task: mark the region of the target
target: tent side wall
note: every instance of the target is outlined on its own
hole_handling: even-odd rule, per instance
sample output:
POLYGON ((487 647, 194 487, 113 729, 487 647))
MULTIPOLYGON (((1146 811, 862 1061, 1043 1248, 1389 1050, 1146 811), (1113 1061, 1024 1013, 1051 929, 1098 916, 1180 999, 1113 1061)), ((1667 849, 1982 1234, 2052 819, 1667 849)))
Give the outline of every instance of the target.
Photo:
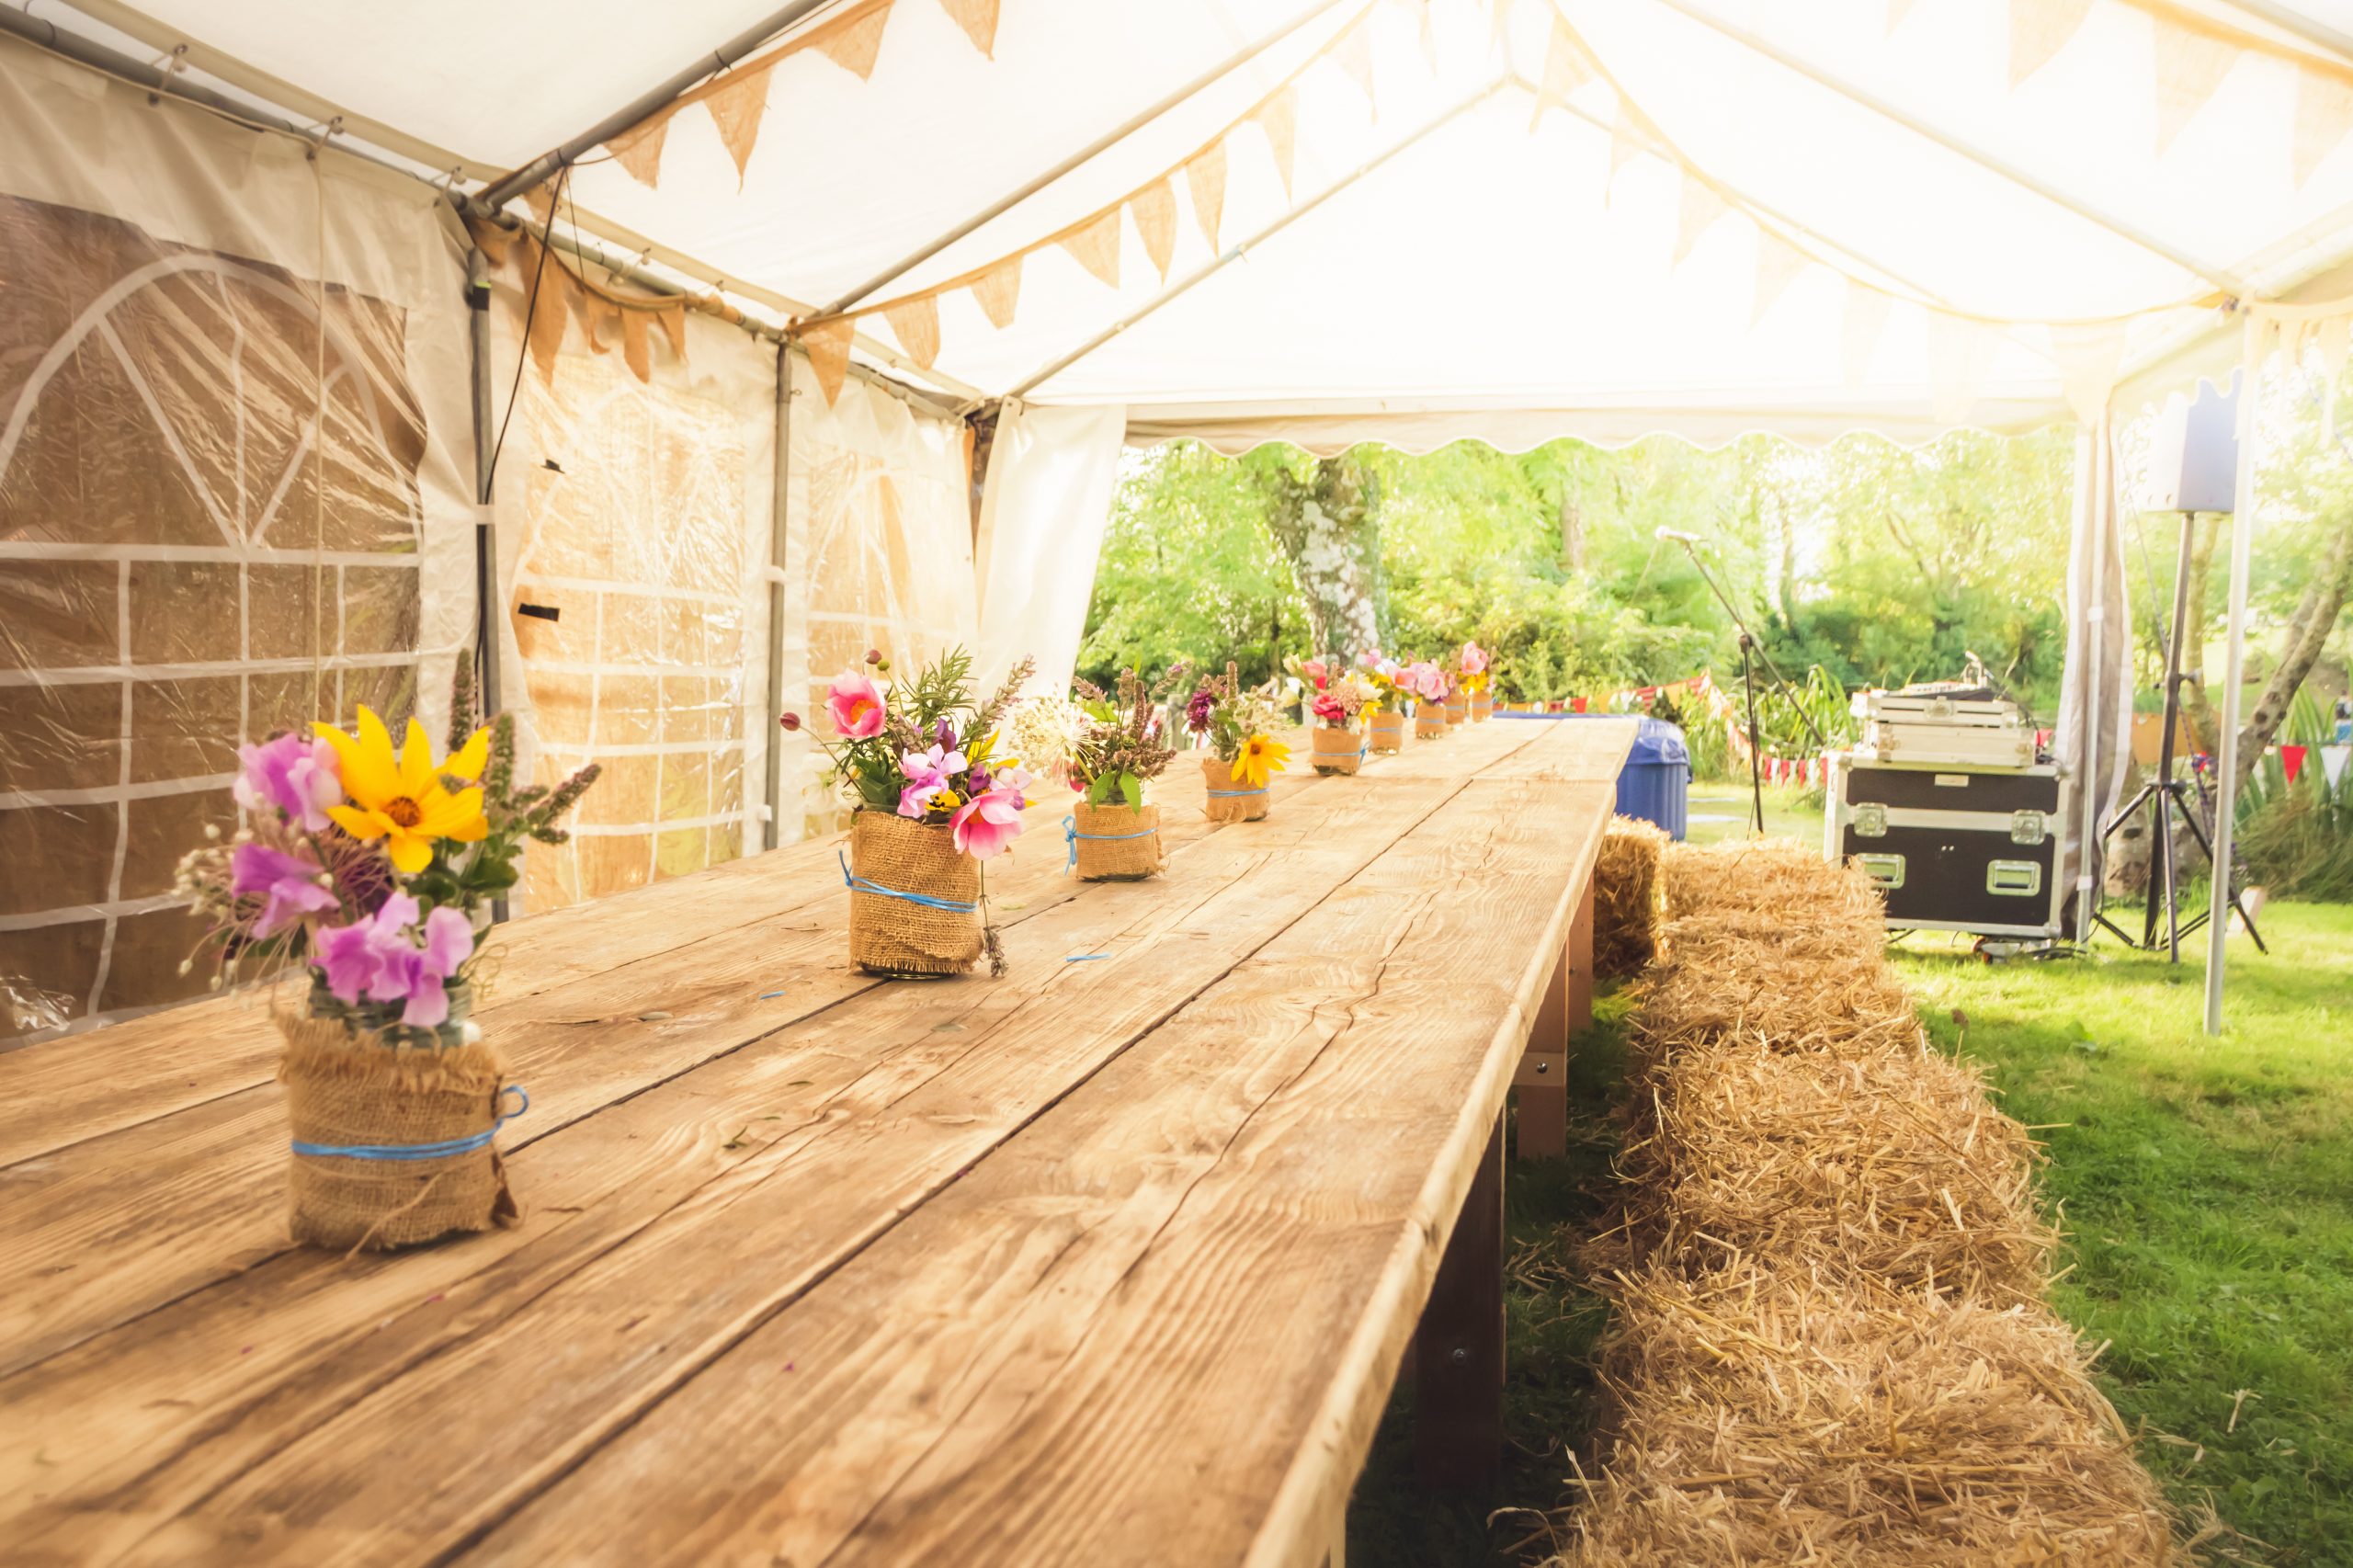
POLYGON ((472 464, 460 235, 432 189, 378 168, 142 94, 11 41, 0 45, 0 270, 9 303, 0 313, 0 1038, 131 1017, 203 988, 179 968, 199 933, 174 890, 176 862, 209 828, 229 828, 237 744, 367 702, 392 719, 439 716, 449 662, 468 642, 473 614, 472 464))

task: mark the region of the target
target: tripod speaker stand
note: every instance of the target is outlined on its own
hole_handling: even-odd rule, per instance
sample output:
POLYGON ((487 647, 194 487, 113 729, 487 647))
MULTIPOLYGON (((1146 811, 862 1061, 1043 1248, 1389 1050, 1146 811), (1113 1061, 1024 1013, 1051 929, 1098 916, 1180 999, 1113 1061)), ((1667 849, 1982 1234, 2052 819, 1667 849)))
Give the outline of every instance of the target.
MULTIPOLYGON (((2142 934, 2138 941, 2100 910, 2093 918, 2128 945, 2150 951, 2156 949, 2161 911, 2165 927, 2165 944, 2171 962, 2179 962, 2179 943, 2207 922, 2210 913, 2202 910, 2185 922, 2180 918, 2173 824, 2177 816, 2212 864, 2212 847, 2200 815, 2203 799, 2189 781, 2175 777, 2181 685, 2192 678, 2180 670, 2187 616, 2193 513, 2181 512, 2181 530, 2164 691, 2163 729, 2156 776, 2113 813, 2100 832, 2103 846, 2146 807, 2153 815, 2152 859, 2142 934)), ((2246 908, 2233 889, 2231 902, 2260 952, 2268 950, 2246 908)))

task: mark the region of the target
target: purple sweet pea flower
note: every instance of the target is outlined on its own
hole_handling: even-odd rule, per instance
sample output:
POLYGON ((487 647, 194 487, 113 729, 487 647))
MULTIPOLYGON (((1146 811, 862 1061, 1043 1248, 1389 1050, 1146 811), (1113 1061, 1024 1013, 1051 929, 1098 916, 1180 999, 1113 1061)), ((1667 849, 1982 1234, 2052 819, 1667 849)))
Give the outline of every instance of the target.
POLYGON ((240 746, 241 770, 232 789, 239 806, 256 813, 267 807, 278 811, 310 833, 322 832, 331 824, 325 810, 345 799, 335 751, 326 741, 289 733, 263 744, 240 746))
POLYGON ((249 841, 238 844, 233 851, 231 892, 240 895, 263 894, 265 905, 252 930, 255 938, 267 938, 307 915, 336 908, 336 896, 320 884, 321 868, 310 858, 249 841))
POLYGON ((923 753, 911 752, 902 755, 902 773, 909 782, 904 790, 897 814, 916 819, 924 817, 936 795, 950 786, 952 776, 966 769, 969 761, 961 751, 947 749, 938 743, 923 753))
POLYGON ((946 752, 955 750, 958 743, 952 724, 949 719, 942 717, 937 722, 935 730, 936 748, 946 752))
POLYGON ((437 907, 424 921, 422 951, 413 940, 420 905, 413 896, 395 893, 371 916, 349 926, 323 930, 317 934, 315 965, 324 973, 330 991, 347 1005, 356 1005, 363 994, 372 1001, 405 1003, 401 1022, 414 1028, 434 1028, 446 1021, 449 1010, 447 982, 472 953, 475 943, 471 925, 461 911, 437 907))
POLYGON ((1187 710, 1187 722, 1188 730, 1198 733, 1208 729, 1210 716, 1216 704, 1216 693, 1208 687, 1197 690, 1189 700, 1187 710))

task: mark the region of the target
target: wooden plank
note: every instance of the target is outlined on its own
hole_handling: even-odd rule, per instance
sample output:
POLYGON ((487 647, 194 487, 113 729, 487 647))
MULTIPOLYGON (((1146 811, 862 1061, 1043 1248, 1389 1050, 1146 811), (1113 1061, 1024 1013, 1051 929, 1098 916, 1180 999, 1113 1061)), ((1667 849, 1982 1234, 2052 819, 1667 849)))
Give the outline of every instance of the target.
POLYGON ((1568 1016, 1567 1002, 1570 962, 1565 949, 1543 988, 1540 1007, 1514 1079, 1515 1119, 1513 1150, 1519 1158, 1559 1157, 1566 1153, 1568 1016))
POLYGON ((1481 1491, 1495 1480, 1502 1460, 1505 1379, 1505 1235, 1502 1123, 1499 1118, 1444 1253, 1415 1335, 1415 1431, 1416 1472, 1423 1483, 1452 1491, 1481 1491))
MULTIPOLYGON (((269 1264, 277 1290, 239 1280, 74 1351, 4 1391, 53 1446, 42 1466, 0 1470, 42 1489, 31 1524, 62 1557, 109 1553, 275 1449, 282 1459, 228 1489, 267 1520, 298 1498, 353 1494, 334 1517, 366 1519, 353 1479, 314 1480, 385 1442, 352 1442, 343 1426, 300 1437, 348 1405, 359 1422, 393 1409, 464 1407, 469 1391, 504 1383, 574 1392, 541 1437, 522 1438, 509 1401, 490 1401, 469 1460, 463 1428, 429 1421, 408 1434, 422 1451, 398 1467, 414 1477, 453 1467, 447 1512, 414 1521, 420 1535, 452 1528, 585 1444, 760 1312, 925 1199, 1129 1032, 1150 1027, 1155 989, 1200 983, 1263 937, 1266 911, 1314 902, 1320 859, 1347 863, 1348 841, 1404 832, 1412 813, 1405 793, 1393 787, 1297 810, 1188 851, 1161 884, 1111 886, 1014 929, 1017 973, 995 984, 893 987, 672 1083, 520 1153, 517 1178, 532 1202, 585 1216, 377 1264, 366 1281, 340 1290, 302 1253, 269 1264), (242 1338, 271 1357, 155 1403, 157 1388, 202 1381, 186 1349, 193 1337, 217 1348, 242 1338), (669 1126, 682 1171, 642 1190, 642 1149, 669 1126), (1121 959, 1064 970, 1058 959, 1109 933, 1121 959), (479 1278, 436 1275, 436 1259, 485 1260, 479 1278), (741 1269, 679 1302, 685 1281, 732 1263, 741 1269), (660 1349, 634 1349, 624 1308, 662 1338, 660 1349), (696 1165, 746 1141, 752 1152, 732 1154, 721 1177, 696 1165), (551 1165, 581 1185, 547 1191, 541 1171, 551 1165), (1255 868, 1256 890, 1238 907, 1235 886, 1255 868), (600 1373, 567 1373, 573 1357, 597 1363, 600 1373), (780 1114, 786 1126, 770 1138, 758 1121, 780 1114), (418 1366, 372 1403, 363 1397, 418 1366)), ((208 1504, 205 1520, 165 1528, 150 1549, 168 1557, 227 1527, 208 1504)))
POLYGON ((1595 914, 1591 860, 1587 862, 1580 901, 1571 926, 1564 968, 1567 971, 1566 1026, 1571 1036, 1590 1028, 1594 1021, 1595 982, 1593 950, 1595 914))
POLYGON ((1628 716, 1552 720, 1491 721, 1506 726, 1555 733, 1556 741, 1540 748, 1527 748, 1487 772, 1486 777, 1498 780, 1525 778, 1541 778, 1577 782, 1612 782, 1618 778, 1640 727, 1637 718, 1628 716))
POLYGON ((1597 786, 1472 784, 1336 894, 885 1237, 766 1324, 481 1542, 470 1562, 649 1562, 1160 1563, 1178 1540, 1186 1562, 1314 1562, 1361 1462, 1411 1331, 1499 1114, 1541 978, 1564 938, 1570 892, 1563 858, 1529 852, 1580 833, 1597 845, 1608 791, 1597 786))
MULTIPOLYGON (((16 1369, 284 1250, 282 1113, 278 1086, 271 1081, 0 1171, 0 1374, 16 1369)), ((808 1017, 882 983, 852 969, 847 958, 838 865, 801 856, 798 878, 816 890, 767 922, 729 921, 722 934, 687 948, 652 955, 484 1009, 483 1027, 506 1049, 535 1103, 503 1145, 518 1149, 603 1105, 808 1017)), ((1066 876, 1052 808, 1039 806, 1040 821, 992 882, 1001 918, 1009 924, 1085 891, 1066 876)), ((1212 830, 1197 812, 1170 830, 1172 845, 1199 839, 1212 830)), ((1279 801, 1309 788, 1312 778, 1292 777, 1279 801)), ((638 893, 605 904, 618 910, 638 893)))
MULTIPOLYGON (((274 1073, 281 1044, 266 1014, 266 994, 252 992, 199 1002, 90 1033, 62 1037, 5 1052, 11 1094, 0 1106, 0 1168, 266 1083, 274 1073)), ((494 929, 489 939, 499 963, 493 1006, 506 1004, 759 920, 785 918, 838 897, 825 873, 847 837, 838 833, 655 883, 628 894, 532 915, 494 929)), ((1152 787, 1170 847, 1207 831, 1200 769, 1180 765, 1152 787)), ((1051 798, 1029 830, 1050 841, 1066 807, 1051 798)), ((1277 799, 1314 779, 1303 771, 1282 780, 1277 799)))

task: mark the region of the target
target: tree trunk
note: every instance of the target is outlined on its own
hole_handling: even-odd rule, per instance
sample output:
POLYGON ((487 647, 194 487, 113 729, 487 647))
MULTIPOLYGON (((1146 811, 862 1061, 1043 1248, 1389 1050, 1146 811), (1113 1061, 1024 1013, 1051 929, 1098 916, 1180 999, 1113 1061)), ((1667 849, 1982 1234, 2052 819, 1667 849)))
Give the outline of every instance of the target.
POLYGON ((1379 644, 1380 549, 1377 483, 1372 473, 1351 452, 1316 461, 1312 476, 1303 482, 1285 475, 1275 496, 1269 521, 1275 540, 1292 569, 1308 610, 1312 653, 1348 659, 1379 644))
POLYGON ((2193 519, 2188 571, 2188 599, 2180 661, 2184 673, 2193 678, 2183 688, 2182 702, 2192 734, 2193 747, 2212 754, 2219 754, 2219 721, 2203 680, 2203 659, 2209 628, 2208 596, 2211 562, 2221 534, 2223 514, 2205 513, 2193 519))
POLYGON ((2353 584, 2353 512, 2347 513, 2289 625, 2280 660, 2252 713, 2240 732, 2236 775, 2243 790, 2262 752, 2283 723, 2290 702, 2322 653, 2353 584))
POLYGON ((1580 509, 1573 485, 1564 477, 1559 510, 1563 565, 1572 574, 1582 575, 1587 567, 1587 546, 1580 509))

